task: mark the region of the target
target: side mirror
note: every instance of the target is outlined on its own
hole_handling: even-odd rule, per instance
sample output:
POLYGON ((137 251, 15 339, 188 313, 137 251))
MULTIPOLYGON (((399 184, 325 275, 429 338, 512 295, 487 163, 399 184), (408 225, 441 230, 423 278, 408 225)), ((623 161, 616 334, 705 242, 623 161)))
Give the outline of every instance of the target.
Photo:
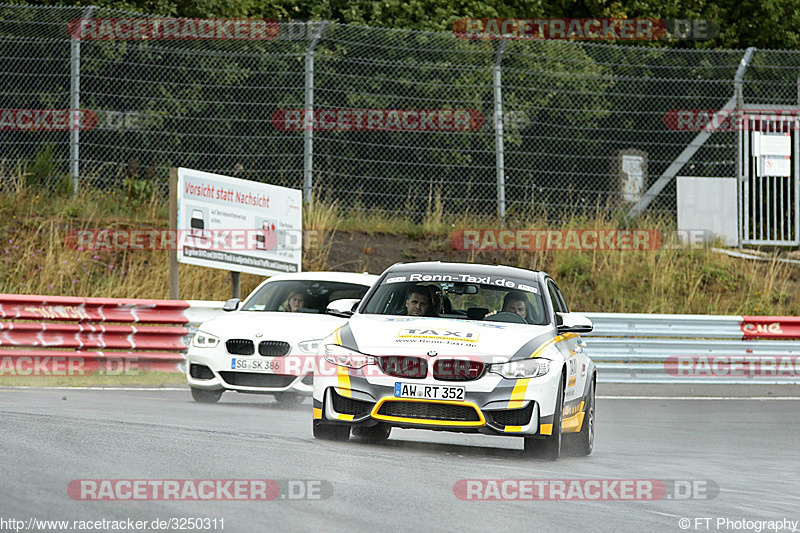
POLYGON ((557 332, 560 334, 569 332, 581 334, 582 333, 590 333, 593 329, 593 325, 590 319, 578 313, 566 313, 556 312, 556 320, 557 332))
POLYGON ((238 309, 240 303, 240 299, 238 298, 233 298, 228 300, 227 300, 223 306, 223 311, 229 312, 230 311, 234 311, 238 309))
POLYGON ((329 303, 325 312, 330 315, 344 318, 348 318, 353 315, 360 301, 359 299, 340 299, 329 303))

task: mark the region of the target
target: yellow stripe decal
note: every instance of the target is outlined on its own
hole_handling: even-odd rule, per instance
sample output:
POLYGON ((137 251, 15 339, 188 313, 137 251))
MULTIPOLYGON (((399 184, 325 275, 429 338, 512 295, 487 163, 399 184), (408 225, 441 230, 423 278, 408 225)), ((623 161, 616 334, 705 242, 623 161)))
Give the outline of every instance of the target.
POLYGON ((349 368, 341 366, 337 366, 338 386, 337 391, 340 395, 348 398, 352 398, 351 385, 350 383, 349 368))
POLYGON ((316 419, 321 419, 322 417, 322 410, 319 408, 313 408, 313 418, 316 419))
MULTIPOLYGON (((352 398, 350 379, 349 368, 337 365, 338 388, 337 391, 340 395, 348 398, 352 398)), ((341 327, 333 332, 334 343, 341 346, 342 342, 340 333, 341 327)))
POLYGON ((374 419, 387 421, 398 422, 421 425, 436 426, 465 427, 482 427, 486 425, 486 421, 480 409, 474 403, 442 400, 411 399, 407 398, 400 399, 396 399, 392 397, 384 397, 375 405, 370 415, 374 419), (377 414, 384 403, 393 401, 414 402, 420 402, 438 404, 456 405, 470 407, 474 409, 478 415, 479 421, 463 421, 441 420, 412 418, 377 414))
POLYGON ((541 356, 545 349, 552 345, 557 343, 578 336, 574 333, 565 333, 565 334, 554 337, 541 345, 531 354, 529 358, 536 358, 541 356))
MULTIPOLYGON (((519 379, 515 385, 510 399, 507 408, 512 409, 522 408, 525 399, 525 395, 530 379, 529 377, 525 379, 519 379)), ((565 333, 567 334, 557 336, 540 345, 528 358, 537 358, 551 345, 576 336, 574 333, 565 333)))
POLYGON ((562 419, 562 432, 569 433, 579 432, 581 428, 585 413, 584 414, 585 401, 583 401, 575 408, 569 409, 573 412, 578 411, 576 414, 562 419))
POLYGON ((509 433, 514 432, 521 432, 522 430, 522 426, 506 426, 503 431, 509 433))
POLYGON ((551 435, 552 433, 552 424, 541 424, 539 433, 543 435, 551 435))
POLYGON ((354 417, 354 415, 343 414, 339 414, 337 417, 338 420, 348 421, 352 421, 354 417))
POLYGON ((583 421, 585 414, 583 411, 573 416, 562 421, 562 432, 567 433, 575 433, 579 432, 582 426, 583 421))
POLYGON ((530 379, 518 379, 516 383, 512 392, 511 398, 508 404, 507 409, 514 409, 521 408, 523 405, 525 395, 530 379))

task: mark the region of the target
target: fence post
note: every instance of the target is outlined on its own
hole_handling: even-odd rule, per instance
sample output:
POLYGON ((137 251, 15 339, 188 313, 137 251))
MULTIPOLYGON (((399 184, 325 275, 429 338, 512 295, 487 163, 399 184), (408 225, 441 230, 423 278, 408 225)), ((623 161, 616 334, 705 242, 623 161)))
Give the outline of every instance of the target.
POLYGON ((503 128, 502 83, 501 85, 502 71, 501 65, 503 57, 508 41, 502 40, 496 53, 493 70, 494 110, 494 121, 496 152, 497 201, 497 215, 501 222, 504 222, 506 211, 505 186, 504 161, 503 128))
MULTIPOLYGON (((69 143, 69 157, 70 173, 72 177, 73 185, 73 195, 77 195, 78 191, 79 171, 79 132, 80 86, 80 54, 81 43, 80 38, 82 31, 84 22, 82 20, 78 30, 78 35, 71 38, 70 45, 70 116, 69 143)), ((82 19, 90 19, 95 6, 89 6, 84 10, 82 19)))
MULTIPOLYGON (((656 197, 677 174, 716 130, 713 119, 709 124, 704 127, 679 155, 675 158, 664 172, 646 192, 637 203, 630 208, 626 215, 626 221, 634 218, 644 211, 656 197)), ((735 110, 741 106, 743 77, 756 48, 752 47, 746 50, 735 75, 734 82, 735 93, 722 107, 717 113, 735 110)))
POLYGON ((307 205, 311 202, 313 182, 313 111, 314 104, 313 100, 314 92, 314 52, 324 30, 327 21, 322 21, 318 25, 310 42, 306 50, 305 57, 305 102, 304 125, 304 201, 307 205))

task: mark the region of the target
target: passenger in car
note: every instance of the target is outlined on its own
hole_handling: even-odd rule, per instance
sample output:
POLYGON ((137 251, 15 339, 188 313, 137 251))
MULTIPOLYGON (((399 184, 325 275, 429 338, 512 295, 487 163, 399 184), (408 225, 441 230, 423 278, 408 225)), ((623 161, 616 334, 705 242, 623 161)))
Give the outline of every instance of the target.
POLYGON ((296 312, 300 309, 304 309, 306 306, 306 301, 305 292, 298 290, 292 291, 284 302, 279 308, 280 311, 292 312, 296 312))

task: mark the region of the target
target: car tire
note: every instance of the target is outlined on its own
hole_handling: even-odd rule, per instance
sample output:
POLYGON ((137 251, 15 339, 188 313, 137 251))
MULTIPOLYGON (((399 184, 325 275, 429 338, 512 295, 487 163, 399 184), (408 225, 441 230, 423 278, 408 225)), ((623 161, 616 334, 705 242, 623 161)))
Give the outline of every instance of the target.
POLYGON ((391 426, 384 423, 378 423, 377 425, 368 427, 362 426, 353 427, 352 432, 353 436, 371 442, 379 442, 387 440, 391 433, 391 426))
POLYGON ((291 392, 281 392, 275 394, 275 398, 278 403, 281 407, 288 408, 296 407, 303 403, 305 397, 299 394, 291 392))
POLYGON ((524 449, 527 454, 534 458, 554 461, 560 457, 562 445, 562 430, 563 402, 564 398, 563 375, 560 379, 556 396, 556 403, 554 411, 552 432, 551 435, 544 438, 535 438, 525 437, 524 449))
POLYGON ((336 441, 348 441, 350 434, 350 426, 343 424, 331 424, 325 423, 319 420, 313 420, 313 436, 318 439, 336 441))
POLYGON ((564 436, 564 443, 566 454, 577 456, 587 456, 592 453, 595 434, 595 380, 593 379, 590 385, 590 389, 587 396, 584 420, 580 432, 575 434, 568 434, 564 436))
POLYGON ((224 389, 211 390, 195 388, 193 386, 191 389, 192 398, 197 402, 202 403, 217 403, 220 399, 224 390, 224 389))

